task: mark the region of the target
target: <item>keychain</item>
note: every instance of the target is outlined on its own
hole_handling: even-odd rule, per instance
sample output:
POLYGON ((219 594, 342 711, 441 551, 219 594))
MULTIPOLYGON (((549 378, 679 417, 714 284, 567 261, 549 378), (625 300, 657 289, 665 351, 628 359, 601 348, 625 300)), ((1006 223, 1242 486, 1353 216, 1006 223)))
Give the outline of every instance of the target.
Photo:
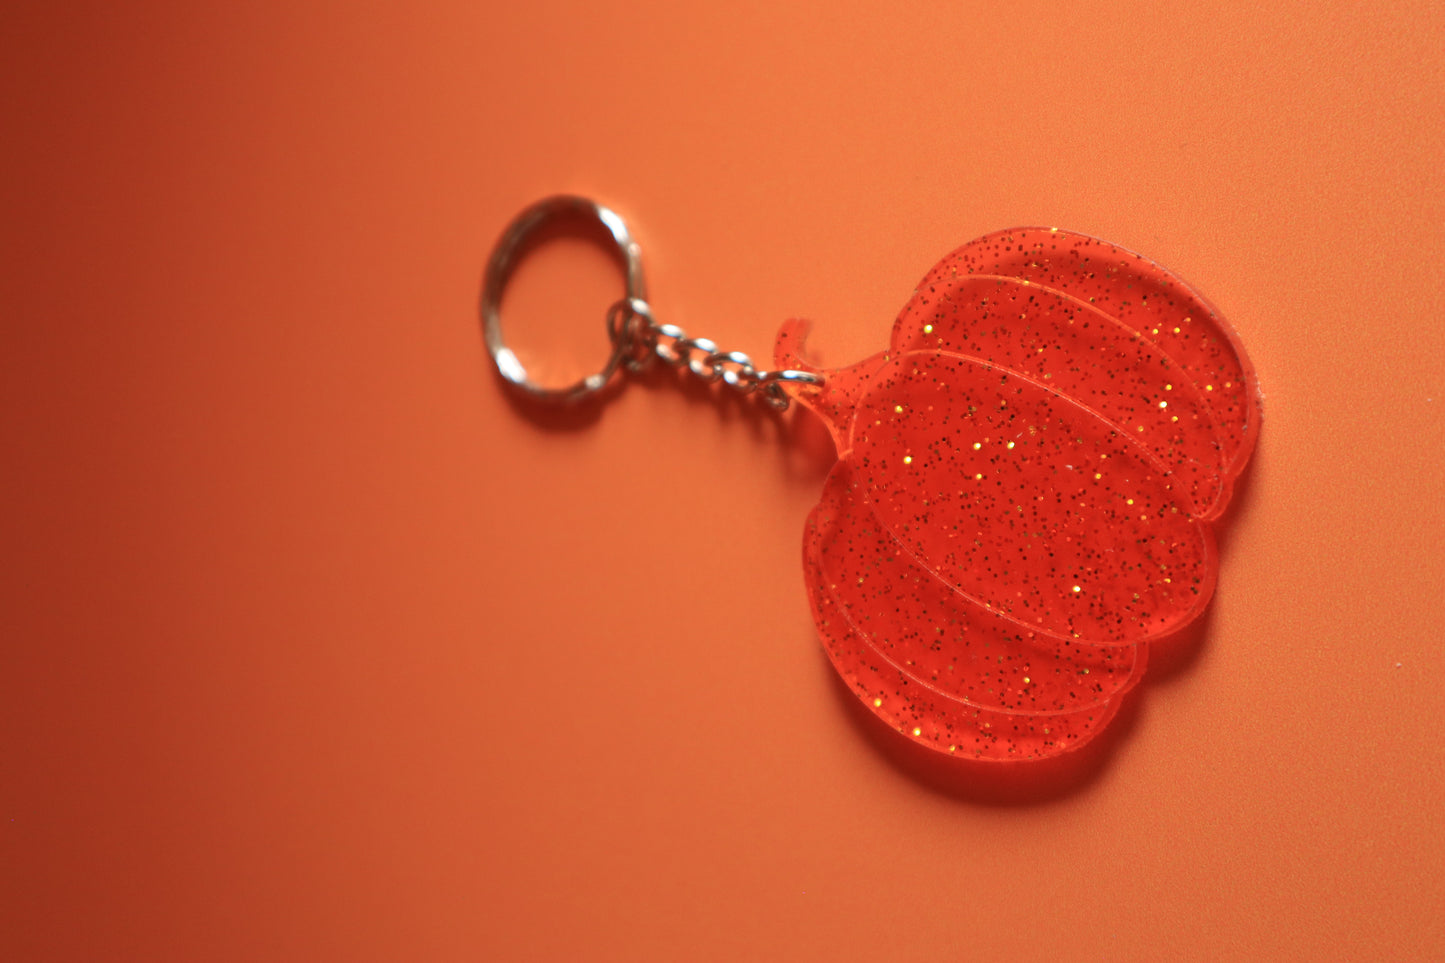
POLYGON ((785 410, 793 400, 826 423, 839 456, 803 529, 803 572, 814 619, 829 658, 850 689, 880 719, 907 738, 940 752, 983 761, 1041 759, 1077 748, 1102 730, 1145 670, 1149 643, 1174 635, 1199 617, 1213 593, 1218 563, 1212 532, 1252 451, 1261 419, 1254 371, 1234 330, 1184 282, 1148 259, 1102 240, 1053 228, 1015 228, 984 236, 949 254, 926 275, 894 323, 888 349, 847 367, 820 370, 802 357, 808 323, 790 319, 777 336, 772 370, 759 369, 749 357, 655 320, 647 301, 638 245, 617 213, 585 198, 558 196, 533 204, 510 224, 488 262, 480 306, 486 343, 502 379, 537 402, 574 404, 600 392, 620 370, 638 371, 658 360, 785 410), (500 297, 525 241, 542 225, 564 216, 594 219, 612 235, 626 270, 626 295, 606 312, 611 355, 601 371, 562 389, 537 386, 502 339, 500 297))

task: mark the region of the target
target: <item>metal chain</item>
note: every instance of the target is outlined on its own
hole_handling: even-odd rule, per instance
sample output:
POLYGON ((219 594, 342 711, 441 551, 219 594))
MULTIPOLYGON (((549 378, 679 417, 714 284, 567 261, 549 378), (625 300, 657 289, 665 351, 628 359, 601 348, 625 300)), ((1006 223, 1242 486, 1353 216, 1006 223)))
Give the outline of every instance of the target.
POLYGON ((624 365, 632 372, 642 372, 657 359, 674 368, 686 368, 696 377, 706 383, 721 381, 731 389, 745 395, 760 390, 767 403, 779 411, 787 410, 791 400, 782 387, 787 383, 819 385, 825 379, 813 373, 789 369, 769 371, 758 369, 746 353, 722 350, 710 339, 690 337, 680 326, 656 323, 648 302, 639 298, 623 298, 609 308, 607 314, 608 332, 615 346, 622 350, 624 365))

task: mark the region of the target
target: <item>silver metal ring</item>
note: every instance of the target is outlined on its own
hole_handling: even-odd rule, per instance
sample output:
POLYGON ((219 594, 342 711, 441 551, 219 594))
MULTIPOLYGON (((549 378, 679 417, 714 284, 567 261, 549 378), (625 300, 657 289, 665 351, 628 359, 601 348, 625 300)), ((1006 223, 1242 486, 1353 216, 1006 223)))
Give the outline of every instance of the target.
POLYGON ((670 324, 662 324, 657 326, 658 342, 654 349, 657 356, 665 363, 673 367, 681 367, 686 363, 687 359, 685 355, 676 350, 676 346, 685 340, 687 336, 684 330, 678 326, 670 324), (670 341, 670 345, 661 343, 664 338, 670 341))
POLYGON ((649 304, 642 299, 624 298, 609 307, 606 317, 607 332, 614 344, 622 350, 622 364, 630 371, 636 373, 647 369, 656 358, 657 330, 649 304), (640 334, 636 325, 637 321, 641 323, 640 334))
POLYGON ((687 347, 687 365, 692 374, 706 383, 713 383, 720 379, 722 373, 720 369, 712 365, 708 359, 719 353, 718 345, 709 338, 688 338, 679 343, 687 347), (691 357, 693 350, 702 356, 695 358, 691 357))
POLYGON ((746 394, 756 387, 756 369, 748 355, 738 351, 723 352, 719 351, 710 356, 705 362, 713 369, 730 388, 746 394))
POLYGON ((610 356, 601 370, 566 387, 548 388, 531 381, 526 370, 504 340, 499 311, 502 294, 529 236, 545 224, 570 216, 602 224, 614 240, 625 269, 627 298, 645 302, 646 294, 639 248, 621 217, 609 208, 589 199, 577 196, 557 195, 536 202, 518 215, 502 234, 487 264, 480 304, 484 336, 488 350, 500 374, 507 382, 533 399, 550 403, 576 402, 601 390, 611 378, 627 353, 626 341, 614 340, 610 347, 610 356))
POLYGON ((757 379, 760 385, 771 385, 781 383, 794 383, 808 385, 820 385, 824 383, 824 378, 817 374, 791 369, 782 369, 763 372, 759 372, 757 379))

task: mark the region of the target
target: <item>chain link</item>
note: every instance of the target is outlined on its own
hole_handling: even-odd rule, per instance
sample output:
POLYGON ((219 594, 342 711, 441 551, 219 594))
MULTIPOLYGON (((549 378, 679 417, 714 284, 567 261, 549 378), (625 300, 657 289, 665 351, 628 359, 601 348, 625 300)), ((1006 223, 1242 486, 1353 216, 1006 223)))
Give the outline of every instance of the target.
POLYGON ((747 354, 736 351, 722 351, 711 339, 691 337, 677 325, 656 323, 648 302, 639 298, 623 298, 608 308, 607 328, 614 345, 621 351, 623 363, 630 372, 641 372, 657 360, 675 368, 687 368, 693 376, 706 383, 721 382, 733 390, 744 395, 759 391, 770 406, 780 411, 787 410, 791 400, 782 387, 788 383, 818 385, 823 383, 823 377, 812 373, 789 369, 770 371, 758 369, 747 354))

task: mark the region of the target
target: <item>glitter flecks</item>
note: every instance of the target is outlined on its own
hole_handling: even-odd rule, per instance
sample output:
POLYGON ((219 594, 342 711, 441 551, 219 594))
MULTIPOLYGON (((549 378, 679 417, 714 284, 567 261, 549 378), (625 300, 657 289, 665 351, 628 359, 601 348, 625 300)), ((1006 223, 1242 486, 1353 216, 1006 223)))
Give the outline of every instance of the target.
MULTIPOLYGON (((1148 260, 1100 240, 1059 230, 1032 228, 990 234, 953 252, 927 275, 895 323, 889 351, 824 374, 824 386, 788 385, 790 395, 826 421, 840 456, 804 531, 805 576, 819 633, 837 670, 875 715, 912 740, 956 757, 992 760, 1044 758, 1075 748, 1098 733, 1143 674, 1149 641, 1176 631, 1200 615, 1212 592, 1217 566, 1210 523, 1222 513, 1255 442, 1260 413, 1252 369, 1234 332, 1183 282, 1148 260)), ((806 324, 790 321, 779 334, 777 366, 817 371, 801 357, 806 324)))

